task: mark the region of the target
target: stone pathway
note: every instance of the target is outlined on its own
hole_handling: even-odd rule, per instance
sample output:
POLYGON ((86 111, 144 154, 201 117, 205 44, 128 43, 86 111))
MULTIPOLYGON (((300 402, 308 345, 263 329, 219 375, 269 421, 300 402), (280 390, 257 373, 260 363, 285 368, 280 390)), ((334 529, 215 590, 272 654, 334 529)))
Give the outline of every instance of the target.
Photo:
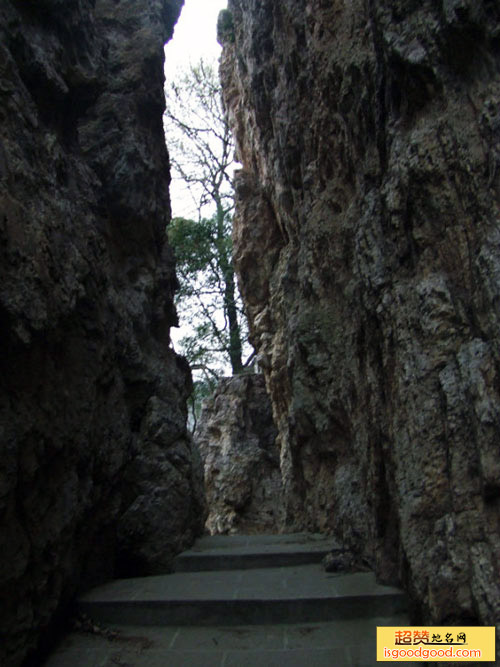
POLYGON ((209 667, 264 667, 327 666, 331 667, 376 666, 375 639, 377 625, 408 625, 405 596, 397 589, 378 585, 370 572, 345 575, 325 573, 319 562, 332 545, 322 537, 300 534, 292 536, 245 536, 201 538, 191 550, 179 556, 176 563, 178 571, 169 575, 113 581, 88 592, 79 601, 80 608, 101 626, 115 630, 117 634, 111 639, 98 635, 74 633, 67 636, 46 663, 46 667, 209 667))

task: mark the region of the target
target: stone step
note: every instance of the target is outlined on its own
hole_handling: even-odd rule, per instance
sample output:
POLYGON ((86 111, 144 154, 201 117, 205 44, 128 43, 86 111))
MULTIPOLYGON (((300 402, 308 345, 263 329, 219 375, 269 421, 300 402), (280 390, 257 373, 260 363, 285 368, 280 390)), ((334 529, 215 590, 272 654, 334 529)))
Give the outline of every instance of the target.
MULTIPOLYGON (((120 665, 132 667, 305 667, 374 667, 380 664, 376 662, 376 626, 405 626, 409 624, 407 616, 403 615, 297 624, 192 627, 186 626, 112 626, 118 636, 111 641, 102 635, 75 633, 66 636, 44 667, 115 667, 120 665)), ((422 664, 405 662, 403 667, 422 664)))
POLYGON ((174 568, 177 572, 213 571, 237 569, 246 569, 293 566, 320 563, 324 556, 338 544, 331 538, 326 538, 321 535, 299 533, 290 535, 262 535, 246 536, 238 535, 230 536, 220 535, 200 538, 192 548, 182 553, 175 559, 174 568))
POLYGON ((91 590, 79 599, 79 609, 98 623, 149 626, 169 625, 186 626, 231 625, 293 623, 388 616, 405 612, 407 605, 406 596, 399 589, 378 585, 372 573, 358 573, 343 575, 325 573, 320 565, 301 565, 291 567, 205 572, 185 572, 141 578, 117 580, 91 590))

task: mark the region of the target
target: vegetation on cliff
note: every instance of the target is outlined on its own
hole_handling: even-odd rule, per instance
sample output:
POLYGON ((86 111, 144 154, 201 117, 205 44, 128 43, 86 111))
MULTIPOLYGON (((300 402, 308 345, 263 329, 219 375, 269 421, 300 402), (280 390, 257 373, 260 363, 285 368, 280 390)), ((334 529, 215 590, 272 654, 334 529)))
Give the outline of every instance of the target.
POLYGON ((184 74, 166 89, 167 106, 164 118, 166 136, 170 150, 174 177, 182 180, 186 187, 186 195, 191 201, 192 217, 175 217, 168 229, 169 239, 176 256, 180 288, 177 294, 177 303, 181 317, 189 330, 180 340, 180 348, 195 372, 195 392, 204 394, 229 366, 233 374, 240 374, 244 368, 243 354, 247 338, 246 323, 236 282, 232 258, 232 215, 234 207, 234 193, 232 185, 232 171, 234 167, 234 144, 224 112, 218 75, 214 66, 201 60, 198 64, 185 70, 184 74))

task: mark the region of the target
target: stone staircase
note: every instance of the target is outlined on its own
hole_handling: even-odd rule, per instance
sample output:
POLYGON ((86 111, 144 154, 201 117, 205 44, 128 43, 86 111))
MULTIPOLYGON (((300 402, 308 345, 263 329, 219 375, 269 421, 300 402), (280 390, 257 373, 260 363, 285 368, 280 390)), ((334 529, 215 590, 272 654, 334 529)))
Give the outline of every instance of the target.
MULTIPOLYGON (((375 648, 375 625, 408 625, 406 597, 401 590, 377 584, 372 573, 364 572, 349 574, 326 573, 319 562, 333 546, 330 540, 318 535, 296 534, 290 535, 204 537, 176 559, 174 574, 117 580, 89 591, 78 600, 79 610, 90 617, 99 627, 118 628, 121 641, 139 637, 153 643, 130 656, 131 644, 122 645, 100 639, 97 665, 177 666, 208 665, 230 666, 307 665, 312 661, 316 665, 376 665, 375 648)), ((84 663, 66 651, 65 662, 50 662, 64 654, 64 643, 48 663, 48 667, 93 665, 87 652, 84 663)))

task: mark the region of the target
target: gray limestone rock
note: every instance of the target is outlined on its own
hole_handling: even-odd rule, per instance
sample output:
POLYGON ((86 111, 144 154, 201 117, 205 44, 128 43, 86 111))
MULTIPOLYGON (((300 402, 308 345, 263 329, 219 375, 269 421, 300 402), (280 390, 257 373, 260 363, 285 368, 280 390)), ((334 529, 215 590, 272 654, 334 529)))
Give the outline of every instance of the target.
POLYGON ((236 265, 250 321, 251 337, 263 368, 278 430, 288 527, 334 532, 340 541, 369 560, 382 580, 403 582, 418 607, 421 619, 436 623, 467 620, 491 625, 500 621, 500 475, 499 466, 500 398, 500 226, 499 113, 500 93, 499 4, 487 0, 447 2, 296 0, 248 2, 229 0, 236 39, 225 42, 221 68, 226 106, 243 169, 238 176, 234 240, 236 265))
POLYGON ((212 397, 206 400, 194 436, 204 464, 206 494, 209 511, 206 527, 211 534, 228 533, 269 533, 278 532, 282 524, 283 514, 279 450, 276 444, 276 430, 273 423, 271 407, 262 375, 250 374, 221 379, 212 397))
POLYGON ((186 431, 186 399, 192 385, 187 364, 170 349, 169 330, 177 321, 172 297, 176 286, 174 264, 164 231, 170 216, 168 189, 168 157, 163 138, 163 43, 170 37, 183 0, 25 0, 6 0, 0 4, 0 119, 2 130, 0 153, 0 542, 0 664, 13 667, 49 639, 77 590, 120 571, 129 574, 167 568, 174 552, 189 544, 205 523, 201 471, 186 431))

